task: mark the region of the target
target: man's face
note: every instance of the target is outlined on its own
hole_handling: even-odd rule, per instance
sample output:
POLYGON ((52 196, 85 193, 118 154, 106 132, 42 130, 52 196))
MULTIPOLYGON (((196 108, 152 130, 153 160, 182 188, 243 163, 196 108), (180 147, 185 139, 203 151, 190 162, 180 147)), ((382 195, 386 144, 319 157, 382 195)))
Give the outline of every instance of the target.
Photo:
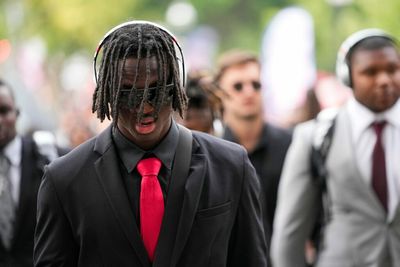
POLYGON ((15 106, 15 103, 7 88, 0 86, 0 148, 2 148, 8 144, 16 135, 16 123, 18 115, 18 112, 15 106))
POLYGON ((356 50, 351 58, 351 75, 354 94, 355 98, 362 104, 374 112, 381 112, 393 106, 400 96, 400 60, 399 55, 394 47, 384 47, 384 48, 372 50, 356 50))
MULTIPOLYGON (((154 117, 155 113, 155 108, 147 102, 144 107, 144 117, 137 123, 137 118, 139 107, 133 108, 120 108, 117 126, 123 135, 140 147, 147 150, 158 144, 167 133, 171 125, 173 109, 171 104, 166 104, 162 106, 157 119, 154 117)), ((145 88, 146 78, 148 78, 149 87, 156 86, 158 78, 158 69, 156 58, 150 58, 150 73, 146 76, 146 59, 140 60, 135 88, 140 89, 145 88)), ((122 73, 122 88, 131 88, 134 83, 136 72, 136 67, 138 59, 132 58, 128 58, 125 62, 122 73)))
POLYGON ((219 85, 226 95, 222 97, 222 100, 224 108, 224 116, 237 119, 251 120, 261 115, 262 113, 262 103, 260 77, 260 69, 258 63, 250 62, 240 65, 238 65, 227 68, 223 74, 219 82, 219 85))

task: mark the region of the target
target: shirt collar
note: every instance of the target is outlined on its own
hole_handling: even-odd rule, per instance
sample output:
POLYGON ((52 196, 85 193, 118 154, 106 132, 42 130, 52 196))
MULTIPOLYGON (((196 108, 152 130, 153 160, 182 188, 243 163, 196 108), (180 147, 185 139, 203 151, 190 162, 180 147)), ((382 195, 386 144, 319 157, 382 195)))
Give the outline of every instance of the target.
POLYGON ((16 136, 15 138, 4 147, 4 154, 10 161, 11 165, 15 166, 19 166, 21 163, 21 162, 22 140, 20 136, 16 136))
POLYGON ((176 124, 173 120, 171 126, 167 134, 164 138, 154 149, 147 151, 142 149, 136 145, 128 139, 115 127, 113 131, 113 139, 122 162, 126 169, 130 173, 134 170, 138 162, 144 157, 148 155, 152 154, 159 158, 163 164, 167 169, 171 170, 174 157, 179 138, 179 132, 176 124))
POLYGON ((385 112, 385 120, 389 123, 394 125, 395 127, 400 128, 400 100, 397 100, 397 101, 393 107, 392 107, 385 112))
POLYGON ((400 128, 400 101, 398 101, 389 109, 379 113, 376 113, 372 111, 359 102, 353 97, 349 101, 347 105, 347 110, 350 118, 353 131, 354 140, 358 140, 363 131, 365 131, 373 122, 378 121, 384 120, 393 125, 400 128))

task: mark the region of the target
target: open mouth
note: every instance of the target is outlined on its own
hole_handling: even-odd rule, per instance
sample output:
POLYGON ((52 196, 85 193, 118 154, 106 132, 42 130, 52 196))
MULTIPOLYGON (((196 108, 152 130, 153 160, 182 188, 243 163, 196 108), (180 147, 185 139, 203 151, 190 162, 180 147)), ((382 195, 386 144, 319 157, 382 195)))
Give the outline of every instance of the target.
POLYGON ((135 127, 138 133, 143 134, 148 134, 154 131, 156 126, 155 123, 155 119, 152 117, 146 117, 148 118, 143 118, 140 122, 136 124, 136 127, 135 127))

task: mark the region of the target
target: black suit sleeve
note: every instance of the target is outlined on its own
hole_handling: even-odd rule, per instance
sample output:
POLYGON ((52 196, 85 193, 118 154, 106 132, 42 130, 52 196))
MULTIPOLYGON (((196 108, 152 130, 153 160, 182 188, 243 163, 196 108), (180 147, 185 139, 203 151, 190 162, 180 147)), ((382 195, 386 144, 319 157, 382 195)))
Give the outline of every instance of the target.
POLYGON ((70 267, 77 266, 78 248, 74 242, 71 229, 60 202, 55 186, 48 169, 47 169, 38 192, 37 209, 37 223, 35 233, 34 258, 34 266, 38 267, 49 266, 66 266, 70 267))
POLYGON ((245 151, 244 150, 241 158, 243 166, 243 172, 242 189, 238 205, 238 208, 229 247, 228 264, 229 267, 243 266, 252 267, 263 267, 267 266, 266 253, 266 244, 261 215, 260 193, 261 194, 260 184, 255 171, 249 160, 245 151))

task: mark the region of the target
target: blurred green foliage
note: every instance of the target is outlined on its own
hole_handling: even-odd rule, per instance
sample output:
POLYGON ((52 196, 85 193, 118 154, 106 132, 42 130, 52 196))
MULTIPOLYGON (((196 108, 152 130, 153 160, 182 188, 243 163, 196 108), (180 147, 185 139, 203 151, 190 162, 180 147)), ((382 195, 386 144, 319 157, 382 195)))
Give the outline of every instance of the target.
MULTIPOLYGON (((298 5, 308 10, 314 19, 316 36, 317 62, 319 69, 332 70, 337 49, 343 39, 352 32, 365 27, 380 27, 390 32, 396 36, 400 36, 400 0, 394 0, 379 1, 373 0, 353 0, 353 4, 340 8, 331 7, 325 0, 197 0, 190 0, 198 13, 197 23, 209 25, 215 27, 221 38, 220 51, 236 47, 248 49, 258 52, 260 48, 261 37, 271 18, 284 7, 291 5, 298 5)), ((0 0, 0 37, 6 36, 16 42, 34 36, 41 36, 46 41, 50 56, 61 53, 66 54, 81 50, 91 53, 104 33, 112 26, 130 19, 143 19, 164 22, 166 8, 172 1, 150 0, 117 0, 111 1, 89 0, 0 0), (22 11, 23 16, 18 20, 12 10, 22 11)), ((293 45, 297 44, 294 39, 293 45)))

